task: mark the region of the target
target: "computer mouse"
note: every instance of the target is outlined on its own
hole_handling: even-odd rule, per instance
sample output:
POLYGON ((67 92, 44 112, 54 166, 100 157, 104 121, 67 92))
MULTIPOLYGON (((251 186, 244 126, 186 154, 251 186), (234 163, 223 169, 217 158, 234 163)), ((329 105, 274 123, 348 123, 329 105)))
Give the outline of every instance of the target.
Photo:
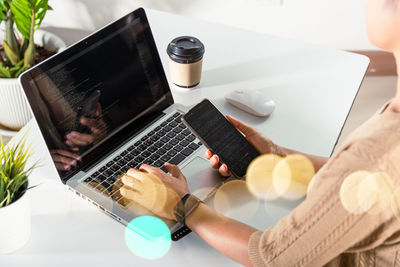
POLYGON ((261 117, 269 116, 273 112, 275 108, 275 102, 266 97, 261 91, 257 90, 235 90, 225 95, 226 101, 238 108, 253 115, 261 117))

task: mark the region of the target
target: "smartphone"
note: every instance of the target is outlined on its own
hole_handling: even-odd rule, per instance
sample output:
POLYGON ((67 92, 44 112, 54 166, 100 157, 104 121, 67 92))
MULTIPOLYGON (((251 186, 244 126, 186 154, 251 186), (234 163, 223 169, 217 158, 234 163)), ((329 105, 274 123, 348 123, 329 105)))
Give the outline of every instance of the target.
POLYGON ((260 154, 245 138, 227 119, 208 99, 205 99, 191 109, 182 117, 182 121, 201 142, 215 154, 219 156, 221 162, 226 164, 231 173, 240 178, 245 176, 248 165, 260 154))

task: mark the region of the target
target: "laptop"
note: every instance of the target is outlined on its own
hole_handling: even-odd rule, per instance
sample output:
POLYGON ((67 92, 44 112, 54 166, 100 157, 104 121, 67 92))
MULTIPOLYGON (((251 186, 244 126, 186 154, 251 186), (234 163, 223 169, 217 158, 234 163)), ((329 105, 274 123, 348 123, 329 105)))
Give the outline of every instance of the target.
MULTIPOLYGON (((202 200, 206 200, 225 180, 209 166, 203 155, 206 149, 181 122, 181 116, 189 109, 183 105, 175 104, 163 68, 144 9, 138 9, 101 29, 91 35, 23 73, 19 79, 61 180, 68 188, 82 198, 88 201, 119 222, 125 225, 138 216, 149 215, 157 216, 142 207, 128 208, 126 202, 119 192, 122 183, 117 178, 131 168, 138 168, 143 162, 163 169, 165 161, 178 165, 187 178, 190 190, 202 200)), ((168 225, 172 234, 172 240, 178 240, 190 231, 174 221, 160 218, 168 225)))

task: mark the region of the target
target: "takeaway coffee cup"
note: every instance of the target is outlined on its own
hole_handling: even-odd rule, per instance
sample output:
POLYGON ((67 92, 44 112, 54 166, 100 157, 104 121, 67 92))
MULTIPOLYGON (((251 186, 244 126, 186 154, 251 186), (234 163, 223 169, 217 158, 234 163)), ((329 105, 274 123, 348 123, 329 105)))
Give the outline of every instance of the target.
POLYGON ((173 83, 181 87, 187 88, 191 88, 196 86, 200 83, 202 67, 203 57, 205 50, 203 43, 198 39, 194 37, 188 36, 183 36, 175 38, 171 41, 167 48, 167 54, 169 55, 170 69, 170 77, 173 83))

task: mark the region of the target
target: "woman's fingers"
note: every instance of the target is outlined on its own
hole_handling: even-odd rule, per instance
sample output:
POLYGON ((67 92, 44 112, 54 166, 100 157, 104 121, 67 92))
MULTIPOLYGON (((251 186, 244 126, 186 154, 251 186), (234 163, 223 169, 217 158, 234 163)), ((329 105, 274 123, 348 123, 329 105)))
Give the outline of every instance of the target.
POLYGON ((227 114, 227 118, 231 123, 231 124, 246 136, 248 136, 254 134, 255 132, 254 128, 242 122, 241 121, 234 118, 228 115, 227 114))
POLYGON ((180 170, 176 165, 169 163, 165 163, 165 166, 169 173, 173 176, 177 178, 181 177, 182 176, 183 176, 182 172, 180 170))
POLYGON ((223 176, 227 177, 231 175, 231 174, 226 164, 222 164, 219 168, 219 173, 223 176))
POLYGON ((218 156, 217 155, 213 155, 209 160, 210 164, 213 168, 219 168, 220 165, 220 161, 218 156))
POLYGON ((214 155, 211 150, 207 149, 205 152, 205 156, 207 160, 211 160, 209 159, 214 155))

